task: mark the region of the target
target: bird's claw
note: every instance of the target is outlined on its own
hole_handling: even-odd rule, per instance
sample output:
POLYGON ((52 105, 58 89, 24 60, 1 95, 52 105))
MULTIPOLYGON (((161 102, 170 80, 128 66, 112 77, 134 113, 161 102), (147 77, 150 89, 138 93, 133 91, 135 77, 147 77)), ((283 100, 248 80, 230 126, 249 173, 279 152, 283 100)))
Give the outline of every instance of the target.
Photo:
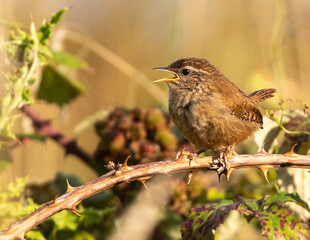
POLYGON ((210 169, 214 170, 218 173, 219 177, 224 173, 229 171, 230 169, 230 164, 228 159, 227 154, 226 152, 222 152, 219 157, 219 158, 213 160, 210 164, 211 165, 210 169))

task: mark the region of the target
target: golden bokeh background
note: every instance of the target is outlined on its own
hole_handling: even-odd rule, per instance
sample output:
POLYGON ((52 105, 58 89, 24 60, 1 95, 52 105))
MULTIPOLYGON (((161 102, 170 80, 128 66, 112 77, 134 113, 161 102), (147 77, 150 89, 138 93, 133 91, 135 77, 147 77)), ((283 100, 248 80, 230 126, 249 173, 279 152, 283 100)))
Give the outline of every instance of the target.
MULTIPOLYGON (((27 30, 32 19, 38 28, 42 21, 50 18, 51 14, 64 7, 71 6, 54 33, 51 43, 52 48, 65 50, 87 61, 90 69, 76 72, 75 77, 81 81, 88 89, 87 93, 75 100, 69 105, 61 109, 55 105, 37 101, 33 107, 40 113, 43 118, 52 120, 53 126, 69 137, 76 138, 81 146, 89 152, 93 152, 98 141, 93 129, 89 128, 79 133, 73 131, 81 121, 98 111, 116 106, 132 107, 139 106, 147 108, 157 106, 167 106, 167 87, 163 85, 152 85, 151 81, 159 77, 160 73, 150 70, 155 67, 166 66, 178 58, 192 56, 206 58, 221 69, 223 73, 239 86, 244 92, 249 93, 258 89, 272 87, 279 90, 274 100, 268 100, 264 105, 271 107, 281 98, 296 98, 309 103, 310 71, 310 3, 306 0, 262 0, 258 1, 246 0, 191 0, 159 0, 155 1, 145 0, 134 0, 126 1, 120 0, 64 1, 56 0, 52 1, 32 0, 23 1, 11 0, 1 0, 0 5, 0 18, 2 22, 18 22, 27 30)), ((11 154, 14 163, 2 173, 6 183, 17 177, 28 175, 29 181, 39 183, 52 179, 59 170, 78 175, 84 182, 95 178, 95 173, 74 156, 65 156, 62 148, 49 139, 46 143, 30 142, 24 146, 16 147, 11 154)), ((17 130, 31 131, 31 125, 28 119, 20 119, 17 130)), ((0 32, 4 38, 8 31, 2 25, 0 32)))

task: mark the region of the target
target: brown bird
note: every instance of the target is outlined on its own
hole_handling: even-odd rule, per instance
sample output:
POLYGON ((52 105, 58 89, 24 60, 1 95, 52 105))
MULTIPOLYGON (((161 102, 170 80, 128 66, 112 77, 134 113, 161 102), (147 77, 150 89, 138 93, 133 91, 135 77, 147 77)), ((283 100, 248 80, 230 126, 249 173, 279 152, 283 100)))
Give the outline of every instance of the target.
POLYGON ((272 97, 276 90, 272 88, 259 90, 248 95, 242 92, 237 86, 221 73, 219 69, 204 59, 191 57, 193 58, 182 58, 165 67, 154 69, 172 72, 174 76, 161 79, 155 81, 152 83, 167 82, 169 89, 169 112, 172 119, 176 126, 186 139, 202 150, 197 153, 210 149, 218 150, 225 149, 221 154, 222 163, 224 167, 220 171, 229 170, 229 165, 228 160, 234 152, 234 146, 239 143, 260 128, 263 128, 263 118, 261 113, 258 108, 258 103, 268 98, 272 97))

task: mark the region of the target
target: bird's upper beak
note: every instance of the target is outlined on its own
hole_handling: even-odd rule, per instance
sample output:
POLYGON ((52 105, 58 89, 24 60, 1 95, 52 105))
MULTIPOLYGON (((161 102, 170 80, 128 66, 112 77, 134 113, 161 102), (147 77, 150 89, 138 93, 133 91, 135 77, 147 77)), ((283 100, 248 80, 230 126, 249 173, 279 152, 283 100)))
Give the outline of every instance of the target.
POLYGON ((153 70, 158 70, 167 71, 174 74, 174 76, 172 77, 168 77, 159 79, 152 82, 152 83, 167 82, 173 82, 178 80, 179 79, 179 75, 174 72, 170 70, 166 67, 161 67, 157 68, 153 68, 153 70))

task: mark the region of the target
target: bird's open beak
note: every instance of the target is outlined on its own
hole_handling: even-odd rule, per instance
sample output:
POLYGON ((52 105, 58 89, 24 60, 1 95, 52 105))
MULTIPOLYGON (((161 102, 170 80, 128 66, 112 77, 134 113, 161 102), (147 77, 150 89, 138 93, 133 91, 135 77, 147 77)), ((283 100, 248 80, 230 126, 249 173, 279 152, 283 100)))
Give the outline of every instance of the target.
POLYGON ((156 80, 151 83, 167 82, 173 82, 178 80, 179 79, 179 75, 172 71, 167 69, 167 67, 160 67, 158 68, 153 68, 153 70, 156 70, 167 71, 174 74, 174 76, 172 77, 168 77, 156 80))

